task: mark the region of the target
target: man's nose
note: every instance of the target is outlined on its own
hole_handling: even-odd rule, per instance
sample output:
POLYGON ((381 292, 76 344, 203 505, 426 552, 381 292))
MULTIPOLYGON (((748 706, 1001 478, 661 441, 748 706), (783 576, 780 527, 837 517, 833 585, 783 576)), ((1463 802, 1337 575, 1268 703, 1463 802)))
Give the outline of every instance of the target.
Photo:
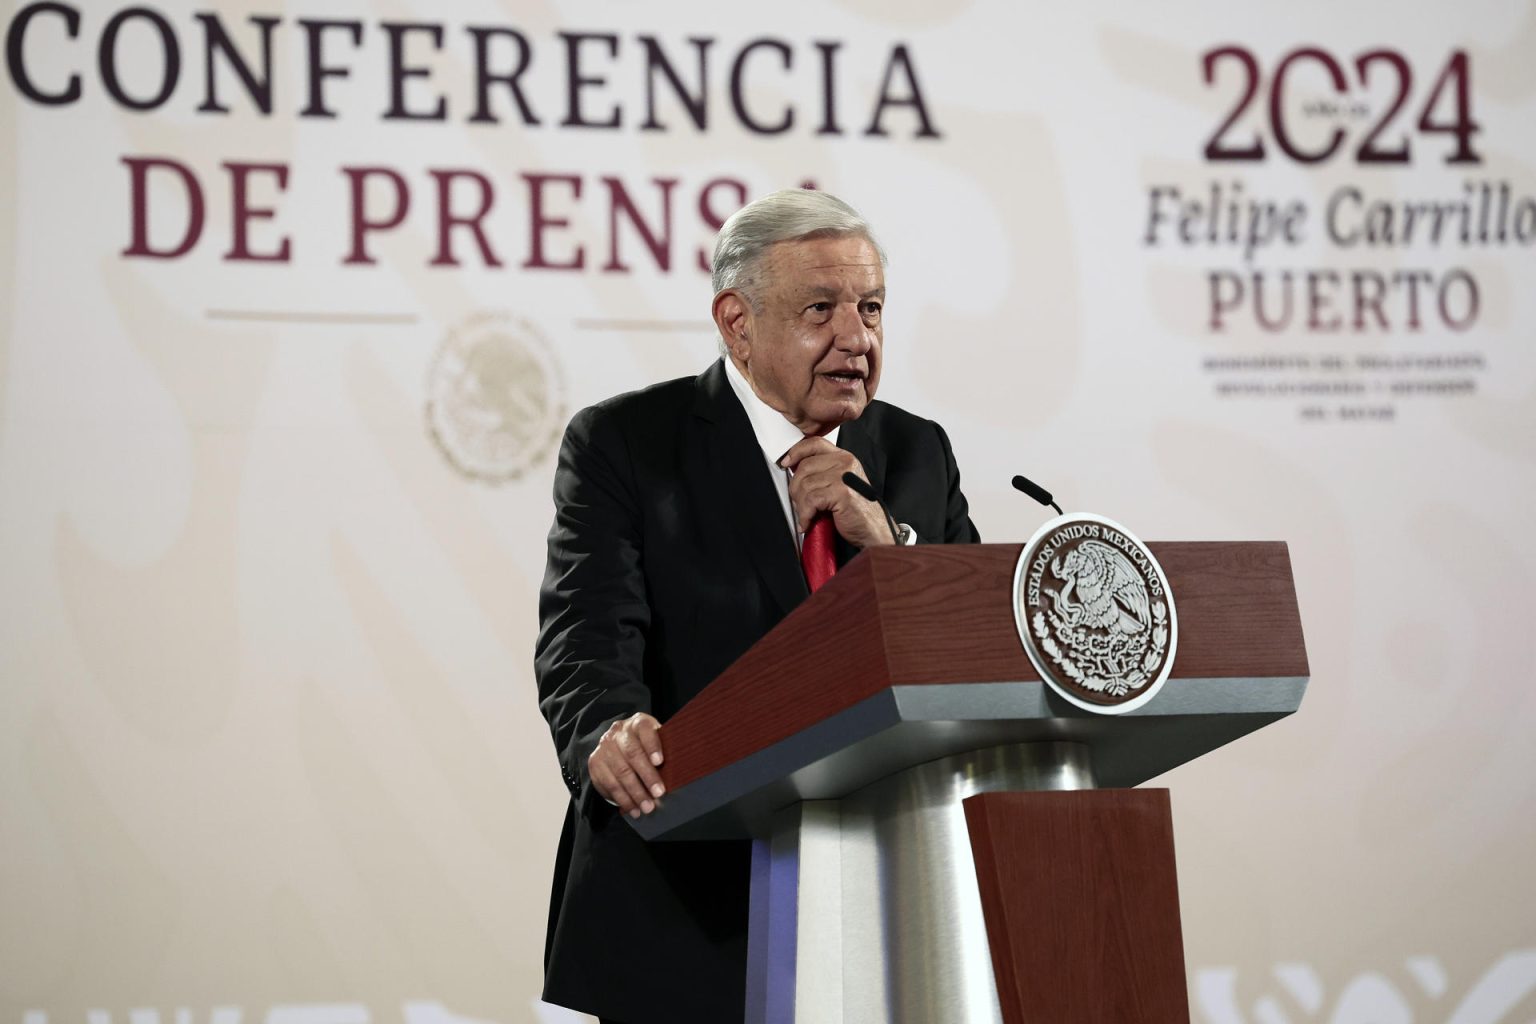
POLYGON ((833 315, 834 341, 838 349, 858 354, 862 354, 870 349, 874 342, 873 332, 864 322, 856 305, 848 304, 838 304, 833 315))

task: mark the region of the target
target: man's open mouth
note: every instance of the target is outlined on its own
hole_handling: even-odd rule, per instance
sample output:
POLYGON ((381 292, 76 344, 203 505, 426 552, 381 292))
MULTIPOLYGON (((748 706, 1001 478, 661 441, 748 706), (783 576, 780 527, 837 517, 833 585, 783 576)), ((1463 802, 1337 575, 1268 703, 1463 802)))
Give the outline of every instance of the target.
POLYGON ((823 374, 837 383, 850 383, 864 381, 865 374, 859 371, 849 371, 834 371, 823 374))

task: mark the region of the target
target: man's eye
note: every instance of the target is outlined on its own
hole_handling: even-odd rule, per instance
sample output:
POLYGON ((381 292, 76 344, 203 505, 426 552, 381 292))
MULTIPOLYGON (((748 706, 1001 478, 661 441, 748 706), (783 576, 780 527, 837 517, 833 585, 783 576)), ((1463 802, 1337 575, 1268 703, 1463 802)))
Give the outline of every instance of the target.
POLYGON ((826 302, 816 302, 807 307, 809 311, 821 313, 830 311, 832 307, 830 303, 826 302))
POLYGON ((881 311, 882 307, 880 303, 876 302, 870 302, 865 304, 865 312, 869 315, 878 315, 881 311))

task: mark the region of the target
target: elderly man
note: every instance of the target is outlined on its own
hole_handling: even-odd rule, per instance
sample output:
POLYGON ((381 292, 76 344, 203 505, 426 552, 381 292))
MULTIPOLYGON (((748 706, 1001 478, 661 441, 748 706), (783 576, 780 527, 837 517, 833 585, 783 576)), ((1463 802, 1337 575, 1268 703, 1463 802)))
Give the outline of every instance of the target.
POLYGON ((947 436, 938 425, 875 399, 882 364, 885 259, 866 223, 842 201, 819 191, 782 191, 755 201, 727 220, 714 247, 713 312, 723 356, 703 373, 617 397, 577 413, 566 432, 559 457, 536 657, 541 709, 549 721, 571 801, 559 847, 546 946, 546 999, 626 1024, 725 1024, 743 1017, 750 845, 743 843, 644 843, 622 818, 650 814, 664 793, 656 768, 666 755, 664 722, 861 548, 894 542, 884 511, 843 482, 848 471, 866 480, 897 522, 901 543, 976 541, 947 436))

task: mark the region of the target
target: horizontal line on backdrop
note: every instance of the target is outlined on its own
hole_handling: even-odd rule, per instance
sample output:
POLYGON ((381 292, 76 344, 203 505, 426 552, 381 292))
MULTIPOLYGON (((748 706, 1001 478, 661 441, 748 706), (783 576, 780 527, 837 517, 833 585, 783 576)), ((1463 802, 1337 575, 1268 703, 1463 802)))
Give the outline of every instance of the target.
POLYGON ((574 321, 574 327, 583 330, 639 331, 685 331, 702 332, 715 329, 712 321, 698 320, 662 320, 579 318, 574 321))
POLYGON ((207 318, 214 320, 296 323, 345 325, 414 324, 420 319, 416 314, 402 313, 330 312, 243 310, 217 310, 211 309, 206 311, 207 318))

